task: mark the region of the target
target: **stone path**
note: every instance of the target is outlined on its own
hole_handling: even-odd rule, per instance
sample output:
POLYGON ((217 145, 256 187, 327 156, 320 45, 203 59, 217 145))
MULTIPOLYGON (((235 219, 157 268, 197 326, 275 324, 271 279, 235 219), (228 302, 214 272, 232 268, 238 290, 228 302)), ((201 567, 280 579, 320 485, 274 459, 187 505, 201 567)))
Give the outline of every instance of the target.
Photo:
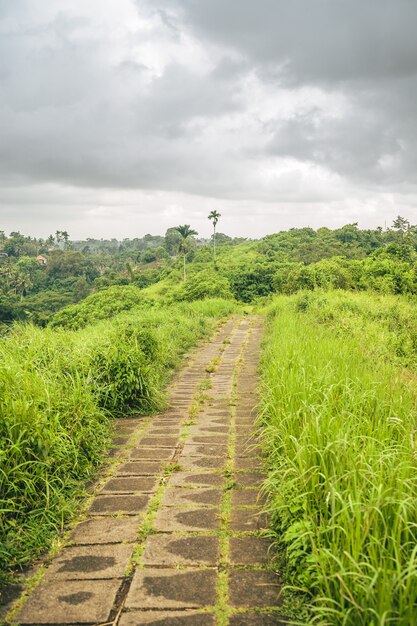
POLYGON ((284 623, 279 614, 279 581, 268 553, 269 543, 261 534, 266 524, 258 489, 263 479, 261 453, 257 446, 254 431, 256 375, 262 324, 258 318, 240 318, 228 322, 212 341, 194 353, 194 358, 173 384, 169 411, 152 418, 119 420, 117 441, 123 458, 115 463, 113 471, 92 500, 86 519, 74 529, 66 546, 51 563, 41 581, 30 595, 13 622, 28 625, 108 625, 133 626, 147 624, 174 626, 276 626, 284 623))

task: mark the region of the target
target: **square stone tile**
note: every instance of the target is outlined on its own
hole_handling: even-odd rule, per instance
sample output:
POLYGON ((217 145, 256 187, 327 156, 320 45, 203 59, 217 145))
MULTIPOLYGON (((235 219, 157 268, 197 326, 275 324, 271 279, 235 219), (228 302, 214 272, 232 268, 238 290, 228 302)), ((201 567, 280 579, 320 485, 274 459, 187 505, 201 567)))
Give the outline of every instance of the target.
POLYGON ((172 436, 172 437, 180 435, 181 427, 178 425, 174 425, 167 426, 169 425, 161 426, 153 426, 147 431, 146 436, 152 437, 155 436, 172 436))
POLYGON ((154 492, 158 483, 156 476, 130 476, 128 477, 116 477, 109 479, 102 489, 102 493, 124 493, 147 492, 154 492))
POLYGON ((54 558, 50 567, 48 568, 46 576, 48 580, 70 580, 114 578, 123 577, 127 565, 133 550, 133 544, 107 544, 103 545, 99 545, 77 546, 65 548, 58 556, 54 558))
POLYGON ((220 511, 216 508, 204 508, 184 509, 172 507, 158 509, 154 524, 154 529, 161 532, 188 531, 202 531, 217 530, 220 526, 220 511))
POLYGON ((113 515, 118 513, 123 514, 142 514, 145 512, 150 499, 150 494, 143 494, 141 495, 99 495, 95 497, 89 509, 89 514, 109 515, 113 515))
POLYGON ((181 456, 194 456, 198 457, 205 456, 213 456, 220 457, 224 459, 227 457, 227 445, 197 444, 199 445, 191 444, 185 444, 181 456))
POLYGON ((234 565, 264 565, 270 563, 272 556, 272 550, 270 555, 270 549, 271 543, 269 539, 262 537, 257 537, 250 536, 246 537, 231 537, 229 541, 229 547, 230 563, 234 565))
POLYGON ((187 536, 185 537, 172 537, 172 535, 151 535, 146 541, 143 561, 144 565, 165 566, 188 565, 192 566, 203 565, 216 565, 219 555, 219 539, 215 537, 187 536))
POLYGON ((196 424, 191 427, 189 431, 190 437, 197 436, 222 436, 227 438, 230 432, 230 428, 228 425, 224 426, 218 425, 211 426, 207 426, 196 424))
POLYGON ((240 489, 232 491, 232 506, 252 506, 263 505, 266 500, 265 496, 256 489, 240 489))
POLYGON ((133 475, 152 476, 157 473, 161 472, 163 466, 166 461, 155 461, 150 460, 146 461, 130 461, 122 464, 117 467, 117 475, 133 475))
POLYGON ((55 580, 47 583, 43 582, 36 588, 16 618, 17 623, 34 625, 53 624, 103 623, 107 621, 120 585, 121 580, 101 580, 59 581, 55 580))
POLYGON ((201 505, 202 506, 221 506, 222 491, 219 489, 191 488, 172 487, 165 490, 162 501, 162 506, 175 506, 180 507, 201 505))
POLYGON ((216 589, 217 571, 208 569, 185 569, 181 570, 169 569, 156 569, 146 568, 135 572, 125 605, 127 609, 144 608, 164 609, 173 608, 197 608, 205 606, 213 606, 216 601, 216 589))
POLYGON ((266 514, 260 511, 258 507, 250 507, 242 509, 232 509, 231 516, 230 528, 232 531, 245 532, 255 532, 266 529, 268 527, 266 514))
POLYGON ((178 443, 178 436, 152 436, 149 434, 140 440, 140 446, 144 446, 155 447, 159 448, 162 447, 175 448, 178 443))
POLYGON ((259 456, 240 456, 236 455, 234 462, 234 466, 236 470, 247 471, 252 470, 250 471, 258 470, 263 468, 263 459, 259 456))
POLYGON ((243 445, 235 444, 235 456, 255 456, 262 457, 263 452, 260 446, 253 444, 247 445, 241 444, 243 445))
POLYGON ((204 435, 199 434, 199 435, 191 435, 187 441, 187 444, 197 444, 204 445, 204 447, 209 446, 217 445, 226 446, 228 445, 228 439, 229 439, 228 435, 204 435))
POLYGON ((245 446, 250 447, 254 445, 259 445, 259 438, 257 437, 253 431, 247 432, 242 433, 242 432, 238 430, 238 433, 236 437, 235 441, 238 446, 245 446))
POLYGON ((137 535, 137 531, 141 523, 141 517, 106 517, 102 518, 96 517, 91 518, 77 525, 70 537, 70 543, 86 545, 91 544, 117 543, 126 542, 135 542, 137 535))
POLYGON ((187 487, 222 487, 225 478, 218 472, 211 471, 211 472, 196 473, 180 472, 176 472, 171 475, 168 483, 170 486, 187 487))
POLYGON ((147 611, 130 611, 123 614, 119 622, 119 626, 140 626, 144 625, 155 626, 215 626, 216 622, 214 613, 202 613, 191 610, 179 611, 157 611, 149 610, 147 611))
POLYGON ((173 446, 169 448, 141 447, 140 443, 137 447, 133 448, 128 457, 133 460, 163 460, 165 461, 170 460, 175 452, 175 447, 173 446))
POLYGON ((246 488, 253 487, 260 487, 266 478, 265 474, 258 472, 254 473, 237 474, 235 477, 236 486, 240 488, 242 487, 246 488))
POLYGON ((209 469, 220 469, 224 468, 226 462, 226 458, 205 456, 204 457, 180 456, 179 461, 180 466, 183 471, 193 470, 198 471, 209 469))
POLYGON ((10 583, 5 586, 0 587, 0 624, 4 624, 3 619, 11 609, 16 600, 19 598, 24 590, 24 585, 19 583, 10 583))
POLYGON ((230 604, 235 607, 259 608, 264 607, 275 607, 281 605, 280 596, 281 586, 277 576, 273 571, 253 570, 231 570, 229 573, 229 596, 230 604))
POLYGON ((112 445, 115 446, 122 446, 126 444, 129 441, 130 435, 128 436, 117 436, 112 438, 112 445))

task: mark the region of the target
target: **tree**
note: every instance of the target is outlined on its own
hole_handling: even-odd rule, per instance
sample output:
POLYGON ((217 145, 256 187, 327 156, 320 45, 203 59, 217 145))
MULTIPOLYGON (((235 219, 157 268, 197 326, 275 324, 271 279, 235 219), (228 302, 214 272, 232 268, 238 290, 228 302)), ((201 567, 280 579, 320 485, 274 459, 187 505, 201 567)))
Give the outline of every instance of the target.
POLYGON ((208 218, 213 224, 213 259, 215 265, 216 263, 216 226, 218 222, 221 215, 218 211, 214 210, 212 210, 208 216, 208 218))
POLYGON ((176 227, 171 227, 166 231, 165 238, 165 246, 167 251, 170 256, 176 256, 178 252, 179 246, 182 240, 182 238, 176 227))
POLYGON ((195 231, 189 227, 191 226, 186 224, 176 227, 176 229, 180 235, 181 235, 182 239, 179 246, 179 250, 183 255, 183 281, 186 282, 186 256, 188 249, 188 240, 193 236, 199 234, 195 231))

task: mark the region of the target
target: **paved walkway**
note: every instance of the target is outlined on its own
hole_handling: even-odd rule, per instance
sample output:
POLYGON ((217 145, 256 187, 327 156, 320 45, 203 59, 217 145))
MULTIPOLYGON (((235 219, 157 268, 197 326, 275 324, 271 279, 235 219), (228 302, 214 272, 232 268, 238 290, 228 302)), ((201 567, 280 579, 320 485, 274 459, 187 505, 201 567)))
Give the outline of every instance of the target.
POLYGON ((170 409, 154 418, 119 420, 117 441, 123 458, 114 464, 113 472, 92 500, 86 519, 75 528, 67 545, 51 563, 44 576, 15 619, 20 624, 110 625, 131 626, 146 624, 170 626, 276 626, 283 623, 279 616, 279 582, 268 553, 269 543, 261 534, 266 522, 259 496, 259 486, 263 480, 262 463, 254 434, 256 371, 263 323, 258 318, 240 318, 228 322, 212 341, 195 352, 194 358, 178 377, 172 387, 170 409))

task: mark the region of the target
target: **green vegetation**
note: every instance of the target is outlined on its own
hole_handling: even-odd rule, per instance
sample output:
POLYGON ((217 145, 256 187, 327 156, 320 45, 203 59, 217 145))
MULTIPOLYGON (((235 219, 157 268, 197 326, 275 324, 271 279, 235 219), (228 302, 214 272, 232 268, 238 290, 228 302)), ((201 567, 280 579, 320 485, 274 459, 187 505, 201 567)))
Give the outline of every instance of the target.
MULTIPOLYGON (((0 341, 0 566, 9 568, 29 562, 61 527, 76 506, 85 481, 92 476, 102 457, 109 435, 109 417, 122 414, 154 412, 164 406, 164 388, 173 369, 178 366, 182 354, 213 328, 214 321, 230 314, 235 309, 232 302, 217 300, 175 305, 157 310, 148 308, 135 308, 76 331, 66 329, 84 326, 89 314, 94 323, 101 305, 105 308, 109 301, 109 294, 102 292, 79 305, 82 315, 73 315, 73 309, 65 316, 61 316, 59 325, 68 327, 42 329, 29 325, 15 325, 0 341)), ((122 294, 128 304, 136 301, 134 290, 122 294)), ((108 311, 113 315, 118 305, 108 311)))
POLYGON ((417 623, 417 475, 416 471, 417 399, 415 380, 417 363, 416 314, 414 306, 399 298, 335 292, 279 297, 270 308, 262 362, 262 429, 271 469, 267 485, 273 529, 282 558, 285 581, 294 589, 305 593, 303 600, 309 608, 308 623, 354 626, 405 625, 417 623))
MULTIPOLYGON (((388 229, 360 230, 356 224, 349 224, 335 230, 306 228, 294 229, 269 235, 258 241, 249 241, 230 237, 215 230, 221 214, 214 210, 207 216, 214 226, 211 239, 196 239, 196 232, 188 225, 169 228, 164 236, 147 235, 136 239, 71 241, 67 232, 61 231, 43 241, 12 232, 8 237, 0 230, 0 321, 8 324, 16 320, 27 320, 44 327, 59 309, 80 302, 91 294, 113 286, 132 286, 152 292, 156 284, 158 293, 170 301, 191 298, 180 286, 182 281, 198 281, 202 272, 213 275, 215 271, 224 292, 243 303, 250 303, 277 293, 292 294, 302 289, 335 288, 362 291, 370 289, 385 294, 417 294, 417 228, 399 216, 388 229)), ((193 298, 211 297, 210 290, 200 290, 193 298)))
MULTIPOLYGON (((417 374, 417 228, 399 216, 389 229, 362 230, 354 223, 335 230, 303 228, 277 233, 256 241, 233 239, 215 230, 221 213, 212 210, 213 238, 199 241, 190 225, 169 228, 164 237, 147 235, 141 239, 73 242, 64 230, 44 240, 0 232, 0 494, 0 564, 5 569, 25 565, 44 548, 77 507, 85 485, 97 470, 109 439, 110 418, 131 413, 152 413, 164 406, 164 387, 184 352, 212 330, 215 321, 237 310, 238 302, 268 308, 268 321, 262 361, 261 423, 271 471, 267 483, 273 531, 282 559, 284 578, 293 591, 292 599, 303 604, 302 623, 351 626, 407 625, 417 623, 417 507, 416 492, 417 398, 414 379, 417 374)), ((206 371, 217 368, 215 358, 206 371)))

